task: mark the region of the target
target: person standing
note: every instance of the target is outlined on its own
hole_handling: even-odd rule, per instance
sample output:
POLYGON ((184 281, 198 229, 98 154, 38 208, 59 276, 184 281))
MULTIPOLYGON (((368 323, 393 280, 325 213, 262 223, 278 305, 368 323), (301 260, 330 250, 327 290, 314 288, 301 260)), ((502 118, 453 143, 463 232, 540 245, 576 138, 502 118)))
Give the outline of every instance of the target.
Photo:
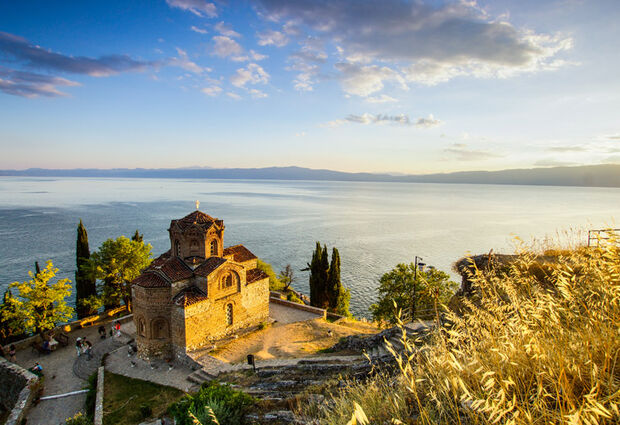
POLYGON ((83 341, 84 352, 87 356, 87 360, 91 360, 92 358, 92 346, 91 342, 87 339, 85 338, 83 341))
POLYGON ((121 326, 120 321, 116 321, 114 326, 115 330, 115 335, 117 338, 121 336, 121 326))
POLYGON ((8 354, 9 354, 9 361, 15 363, 16 361, 16 349, 14 344, 11 344, 8 354))
POLYGON ((77 355, 79 357, 82 353, 82 338, 80 337, 79 336, 76 340, 76 345, 75 343, 77 355))

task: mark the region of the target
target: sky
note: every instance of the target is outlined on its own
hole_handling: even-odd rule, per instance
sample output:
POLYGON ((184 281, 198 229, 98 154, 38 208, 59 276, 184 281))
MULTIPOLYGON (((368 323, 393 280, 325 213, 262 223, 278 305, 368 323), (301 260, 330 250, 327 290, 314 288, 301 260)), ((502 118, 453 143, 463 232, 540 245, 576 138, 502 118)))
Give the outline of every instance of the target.
POLYGON ((483 0, 477 1, 377 0, 264 0, 36 1, 22 0, 0 2, 0 169, 51 168, 140 168, 297 166, 355 172, 422 173, 620 163, 620 0, 483 0))

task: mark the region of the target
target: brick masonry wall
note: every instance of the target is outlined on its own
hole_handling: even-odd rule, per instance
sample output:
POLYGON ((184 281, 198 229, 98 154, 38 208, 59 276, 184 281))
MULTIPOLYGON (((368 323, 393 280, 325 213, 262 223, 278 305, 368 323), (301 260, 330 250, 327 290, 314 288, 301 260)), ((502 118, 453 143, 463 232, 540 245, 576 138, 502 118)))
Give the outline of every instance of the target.
POLYGON ((134 284, 132 291, 134 321, 136 328, 136 338, 138 349, 138 355, 143 358, 165 358, 172 356, 171 335, 171 325, 170 321, 172 308, 171 299, 171 292, 170 288, 143 288, 134 284))

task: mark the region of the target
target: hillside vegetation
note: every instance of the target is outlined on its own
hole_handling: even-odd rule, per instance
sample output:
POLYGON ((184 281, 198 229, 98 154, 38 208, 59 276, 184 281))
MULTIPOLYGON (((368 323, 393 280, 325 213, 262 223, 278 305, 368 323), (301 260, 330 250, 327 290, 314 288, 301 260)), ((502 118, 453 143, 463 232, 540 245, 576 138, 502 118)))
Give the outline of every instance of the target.
POLYGON ((557 423, 580 424, 611 424, 620 422, 620 251, 616 240, 599 247, 561 252, 556 262, 545 264, 544 270, 534 266, 536 255, 529 250, 518 253, 507 269, 473 269, 472 281, 473 295, 459 300, 459 314, 445 309, 442 323, 426 343, 417 342, 419 349, 404 334, 405 355, 397 355, 397 373, 378 373, 367 382, 352 382, 333 398, 333 402, 307 405, 301 413, 323 424, 387 423, 402 424, 538 424, 557 423))

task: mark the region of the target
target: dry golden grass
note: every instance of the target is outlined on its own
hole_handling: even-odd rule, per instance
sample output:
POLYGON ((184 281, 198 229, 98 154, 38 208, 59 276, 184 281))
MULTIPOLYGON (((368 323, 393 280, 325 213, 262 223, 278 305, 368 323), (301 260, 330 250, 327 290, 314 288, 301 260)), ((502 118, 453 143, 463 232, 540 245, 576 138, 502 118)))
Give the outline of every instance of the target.
POLYGON ((545 266, 545 280, 531 270, 535 256, 530 249, 521 253, 508 272, 478 271, 472 276, 476 289, 475 297, 461 301, 466 310, 460 315, 447 311, 445 324, 436 330, 431 341, 419 350, 409 344, 404 356, 394 353, 401 372, 395 377, 378 376, 367 383, 351 385, 329 404, 310 407, 306 410, 324 424, 344 424, 352 418, 355 402, 359 404, 369 418, 369 423, 462 424, 611 424, 620 422, 620 365, 617 360, 620 353, 620 250, 616 240, 596 248, 570 250, 562 253, 557 262, 545 266))

